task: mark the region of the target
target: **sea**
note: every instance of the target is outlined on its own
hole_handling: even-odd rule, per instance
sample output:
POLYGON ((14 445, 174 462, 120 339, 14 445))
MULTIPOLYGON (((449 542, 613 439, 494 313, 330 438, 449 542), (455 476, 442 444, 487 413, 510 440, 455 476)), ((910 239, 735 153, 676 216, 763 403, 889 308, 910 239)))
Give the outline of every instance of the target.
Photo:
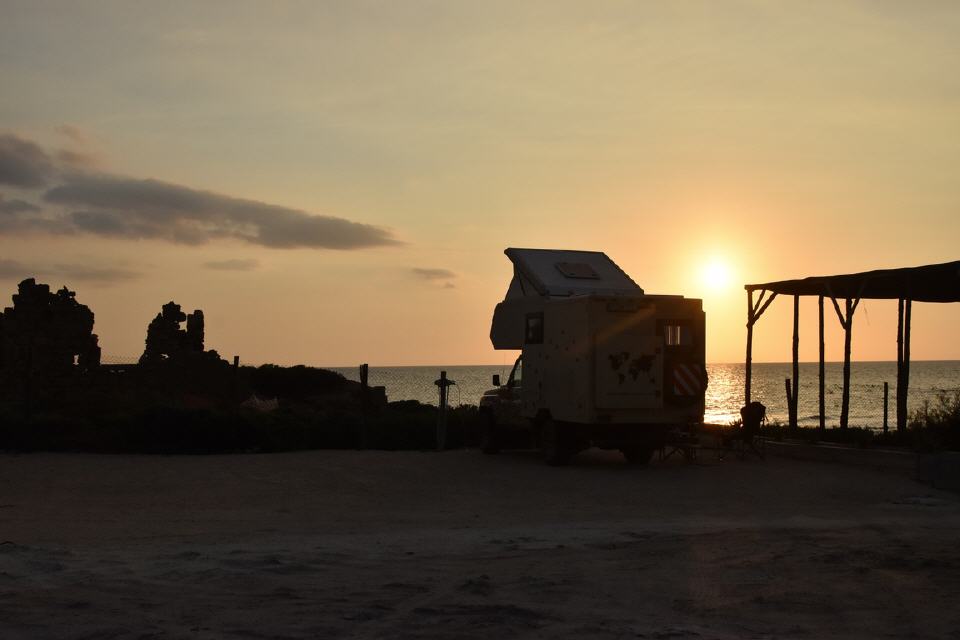
MULTIPOLYGON (((369 385, 384 386, 389 401, 412 400, 437 405, 440 400, 436 383, 442 369, 455 384, 450 390, 449 405, 476 405, 484 391, 492 387, 492 376, 497 373, 505 382, 510 370, 510 365, 471 365, 383 367, 371 365, 369 369, 369 385)), ((883 429, 885 383, 887 383, 888 425, 896 425, 896 362, 851 362, 851 381, 849 426, 883 429)), ((705 423, 728 424, 737 419, 744 400, 744 364, 707 364, 709 380, 706 396, 705 423)), ((910 384, 908 400, 908 413, 923 407, 925 402, 935 406, 941 393, 951 395, 960 390, 960 361, 912 361, 910 367, 910 384)), ((792 363, 753 363, 752 398, 766 404, 768 419, 787 423, 785 380, 792 376, 792 363)), ((817 426, 819 422, 818 391, 818 362, 799 364, 799 392, 798 421, 801 426, 817 426)), ((835 426, 839 423, 842 392, 842 362, 825 363, 825 408, 827 426, 835 426)), ((359 380, 359 367, 328 367, 353 380, 359 380)))

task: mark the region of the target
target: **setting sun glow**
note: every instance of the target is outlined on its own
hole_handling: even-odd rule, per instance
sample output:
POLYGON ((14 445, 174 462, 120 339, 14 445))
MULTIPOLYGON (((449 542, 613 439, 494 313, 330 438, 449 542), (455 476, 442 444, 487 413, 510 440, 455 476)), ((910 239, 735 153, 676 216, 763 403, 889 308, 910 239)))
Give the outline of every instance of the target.
POLYGON ((724 261, 719 259, 715 259, 705 264, 701 271, 701 282, 711 293, 728 289, 732 281, 732 273, 729 265, 724 261))

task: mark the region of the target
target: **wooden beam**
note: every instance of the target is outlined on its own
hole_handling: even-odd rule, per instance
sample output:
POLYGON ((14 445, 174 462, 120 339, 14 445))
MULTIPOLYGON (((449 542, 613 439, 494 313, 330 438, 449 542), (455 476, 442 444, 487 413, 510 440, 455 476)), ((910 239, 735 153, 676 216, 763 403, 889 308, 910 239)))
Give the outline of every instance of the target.
POLYGON ((821 295, 818 300, 819 312, 819 427, 822 434, 825 430, 825 350, 824 327, 824 297, 821 295))
POLYGON ((799 305, 800 295, 794 295, 793 318, 792 360, 792 387, 791 402, 789 406, 789 419, 790 427, 794 429, 798 428, 798 402, 799 380, 799 305))
MULTIPOLYGON (((842 312, 836 299, 831 295, 830 299, 836 312, 837 316, 842 327, 846 329, 847 320, 845 318, 843 312, 842 312)), ((847 303, 849 308, 850 301, 848 299, 847 303)))
POLYGON ((751 400, 752 366, 752 351, 753 329, 756 322, 777 296, 776 292, 772 292, 765 290, 761 290, 760 295, 754 304, 753 297, 753 289, 747 289, 747 335, 745 365, 745 383, 744 388, 745 404, 749 404, 751 400))
POLYGON ((776 298, 778 294, 774 292, 767 292, 763 291, 757 302, 757 308, 754 313, 753 318, 754 323, 762 315, 772 302, 776 298), (770 294, 766 301, 763 301, 763 293, 768 293, 770 294))

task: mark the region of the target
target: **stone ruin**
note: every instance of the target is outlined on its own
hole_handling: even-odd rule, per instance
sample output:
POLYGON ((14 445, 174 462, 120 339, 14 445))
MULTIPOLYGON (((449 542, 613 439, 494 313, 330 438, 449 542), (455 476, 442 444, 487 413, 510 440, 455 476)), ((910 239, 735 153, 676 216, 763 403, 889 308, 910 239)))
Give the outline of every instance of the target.
POLYGON ((52 375, 92 369, 99 365, 101 353, 97 335, 93 334, 94 314, 88 307, 76 301, 74 292, 64 287, 52 294, 49 285, 36 283, 34 277, 20 281, 17 294, 12 295, 14 306, 5 308, 0 316, 0 371, 16 374, 27 372, 44 375, 52 375))
POLYGON ((191 314, 186 314, 181 310, 181 306, 172 301, 163 306, 161 311, 148 325, 144 352, 139 360, 140 364, 154 364, 167 361, 175 362, 192 361, 202 358, 221 360, 215 350, 204 351, 204 318, 202 310, 196 310, 191 314), (186 330, 182 329, 180 324, 186 321, 186 330))

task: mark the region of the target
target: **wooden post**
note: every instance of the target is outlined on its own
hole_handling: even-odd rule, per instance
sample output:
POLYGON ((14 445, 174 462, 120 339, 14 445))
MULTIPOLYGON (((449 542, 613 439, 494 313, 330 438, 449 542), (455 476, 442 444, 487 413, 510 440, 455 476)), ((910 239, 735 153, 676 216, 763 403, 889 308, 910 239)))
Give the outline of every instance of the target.
POLYGON ((911 332, 912 300, 906 298, 905 305, 903 347, 903 396, 902 400, 903 410, 903 422, 905 428, 909 414, 908 397, 910 375, 910 362, 911 358, 910 354, 911 332))
POLYGON ((359 366, 360 388, 360 449, 366 449, 369 444, 368 440, 367 411, 369 388, 368 378, 369 370, 369 365, 365 363, 359 366))
POLYGON ((785 378, 785 391, 790 427, 793 428, 793 419, 795 412, 794 401, 791 388, 791 378, 785 378))
POLYGON ((791 403, 789 407, 789 421, 791 430, 798 428, 798 403, 799 379, 799 295, 794 295, 793 324, 792 357, 792 376, 793 374, 791 403))
POLYGON ((844 324, 845 335, 844 340, 843 388, 842 393, 842 401, 840 423, 840 429, 846 429, 848 425, 849 411, 850 379, 850 364, 852 333, 853 305, 850 298, 846 298, 845 303, 846 316, 844 324))
POLYGON ((436 381, 439 391, 438 419, 436 435, 436 447, 438 451, 445 450, 447 425, 447 390, 450 383, 447 379, 447 371, 441 371, 439 380, 436 381))
POLYGON ((747 297, 748 308, 747 321, 746 353, 745 360, 745 405, 749 405, 751 400, 752 355, 752 348, 753 328, 755 320, 754 315, 753 294, 753 290, 747 290, 747 297))
POLYGON ((898 303, 897 353, 897 382, 896 395, 897 431, 903 431, 906 424, 906 416, 904 398, 903 365, 903 337, 904 315, 904 298, 899 298, 898 303))
POLYGON ((885 381, 883 387, 884 391, 883 404, 883 433, 886 435, 888 432, 888 394, 889 396, 888 382, 885 381))
POLYGON ((239 382, 238 377, 240 357, 236 354, 233 358, 232 374, 231 379, 231 400, 233 405, 237 405, 240 403, 239 392, 239 382))
POLYGON ((818 300, 819 308, 819 428, 822 436, 825 431, 825 351, 824 328, 824 297, 821 295, 818 300))

